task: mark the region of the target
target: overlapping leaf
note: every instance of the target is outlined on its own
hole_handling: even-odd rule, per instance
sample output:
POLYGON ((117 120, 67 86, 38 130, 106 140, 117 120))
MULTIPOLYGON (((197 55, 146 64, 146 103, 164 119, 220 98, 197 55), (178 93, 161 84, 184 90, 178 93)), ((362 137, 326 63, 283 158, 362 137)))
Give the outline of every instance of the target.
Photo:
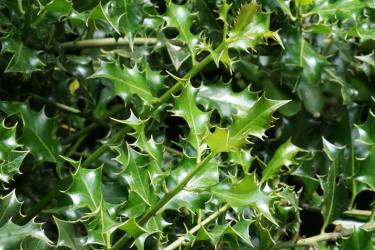
POLYGON ((0 199, 0 246, 2 246, 6 249, 19 249, 22 242, 25 238, 29 237, 41 240, 47 243, 50 243, 50 241, 44 233, 41 223, 37 223, 32 220, 26 224, 21 226, 16 224, 12 220, 12 218, 19 217, 20 213, 21 202, 18 201, 14 191, 8 194, 0 199))
POLYGON ((231 118, 232 115, 244 115, 254 104, 258 98, 256 93, 251 92, 247 89, 240 92, 234 92, 231 88, 230 84, 225 84, 221 82, 208 86, 204 85, 199 88, 197 95, 197 102, 201 104, 206 108, 217 109, 220 114, 224 117, 231 118))
POLYGON ((113 231, 120 226, 110 215, 109 211, 113 206, 103 200, 101 176, 102 178, 102 168, 92 169, 86 169, 79 167, 73 176, 73 180, 71 185, 64 193, 68 195, 71 198, 73 205, 72 209, 85 208, 89 209, 90 212, 86 214, 82 221, 86 227, 88 235, 85 244, 99 244, 107 246, 111 242, 108 242, 113 231))
POLYGON ((193 15, 190 11, 187 4, 183 5, 179 5, 169 1, 167 5, 167 10, 165 14, 164 12, 163 18, 166 22, 166 27, 172 27, 177 29, 179 33, 176 39, 181 41, 186 44, 188 48, 193 61, 195 61, 195 56, 197 52, 197 48, 200 42, 200 39, 198 35, 194 35, 191 31, 191 27, 193 23, 193 15))
POLYGON ((6 52, 13 54, 6 68, 5 72, 18 72, 28 74, 41 69, 45 64, 40 60, 38 51, 33 50, 25 46, 23 43, 11 38, 4 38, 2 42, 2 46, 1 50, 0 55, 6 52))
POLYGON ((328 172, 324 179, 321 179, 321 185, 324 192, 324 197, 322 205, 322 214, 324 218, 323 230, 335 219, 339 218, 340 214, 345 210, 349 203, 348 196, 346 192, 344 184, 341 179, 340 175, 342 164, 343 159, 344 147, 339 147, 323 139, 324 151, 331 162, 328 172))
POLYGON ((16 125, 10 128, 6 127, 3 121, 0 127, 0 181, 7 183, 12 180, 14 175, 20 173, 19 169, 24 159, 28 153, 28 151, 24 151, 14 150, 20 146, 16 140, 16 125))
POLYGON ((203 145, 202 144, 202 140, 208 132, 210 118, 209 113, 201 111, 197 106, 196 101, 196 94, 197 90, 193 88, 189 83, 183 91, 179 96, 175 97, 175 105, 172 111, 174 114, 183 118, 186 120, 190 128, 190 132, 188 138, 188 142, 194 147, 197 152, 198 158, 200 157, 203 145))
POLYGON ((125 101, 130 95, 137 94, 146 104, 150 105, 155 99, 156 101, 157 93, 162 87, 163 77, 158 74, 150 69, 146 67, 142 73, 135 65, 132 69, 125 66, 121 67, 121 65, 117 62, 101 62, 101 66, 90 78, 106 78, 112 80, 113 84, 113 94, 121 97, 125 101))
POLYGON ((238 148, 247 142, 247 137, 250 135, 255 136, 261 138, 266 130, 270 125, 273 120, 272 114, 280 107, 288 101, 283 101, 269 100, 263 96, 256 101, 256 102, 248 111, 245 115, 241 116, 236 116, 233 123, 230 128, 216 128, 215 132, 211 134, 207 137, 205 141, 214 152, 220 152, 229 151, 232 149, 238 148))
POLYGON ((23 126, 23 131, 21 136, 18 141, 25 146, 32 153, 36 159, 40 161, 44 161, 57 162, 58 155, 62 148, 60 144, 57 140, 55 133, 57 129, 56 124, 56 120, 52 118, 48 118, 45 114, 43 109, 38 112, 36 112, 29 107, 27 103, 16 103, 2 102, 0 105, 0 109, 9 115, 16 115, 22 120, 23 126))

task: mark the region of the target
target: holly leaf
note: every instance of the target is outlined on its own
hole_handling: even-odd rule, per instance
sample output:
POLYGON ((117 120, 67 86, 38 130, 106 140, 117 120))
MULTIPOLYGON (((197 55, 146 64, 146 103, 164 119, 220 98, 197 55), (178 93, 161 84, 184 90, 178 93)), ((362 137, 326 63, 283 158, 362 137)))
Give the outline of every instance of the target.
POLYGON ((40 70, 45 64, 40 60, 38 54, 40 53, 27 47, 21 42, 16 41, 12 38, 7 38, 2 39, 2 47, 0 53, 0 55, 6 52, 13 54, 4 72, 17 72, 27 74, 40 70))
POLYGON ((230 84, 227 84, 220 82, 212 85, 202 85, 198 90, 197 98, 197 102, 203 105, 207 109, 215 109, 219 112, 222 117, 231 118, 232 115, 237 115, 242 116, 254 105, 258 98, 256 93, 250 92, 249 89, 245 89, 240 92, 234 92, 231 88, 230 84))
POLYGON ((346 18, 354 15, 363 10, 364 8, 369 6, 370 1, 350 0, 343 0, 332 2, 327 1, 323 0, 316 0, 314 1, 315 5, 312 10, 308 12, 308 16, 309 15, 317 14, 322 17, 323 20, 326 20, 332 17, 344 17, 346 18))
POLYGON ((253 49, 258 44, 264 43, 267 38, 272 38, 279 42, 281 46, 283 46, 277 32, 273 32, 269 30, 270 22, 270 14, 261 12, 260 6, 254 1, 243 4, 240 8, 235 20, 234 24, 232 28, 229 32, 228 37, 226 41, 228 47, 247 51, 248 47, 253 49))
POLYGON ((81 218, 82 222, 85 226, 88 234, 86 244, 99 244, 107 246, 109 243, 110 237, 114 230, 120 226, 120 224, 111 218, 109 211, 114 207, 103 200, 102 187, 102 168, 92 169, 85 169, 79 166, 73 177, 72 185, 65 191, 62 192, 66 194, 71 198, 73 205, 73 209, 86 208, 90 210, 90 212, 85 214, 83 218, 81 218))
POLYGON ((67 247, 71 249, 87 249, 84 246, 86 240, 85 237, 81 236, 76 233, 77 231, 75 226, 75 222, 61 220, 55 217, 53 217, 55 223, 57 227, 58 233, 58 237, 57 244, 55 244, 59 247, 67 247))
POLYGON ((26 224, 21 226, 15 224, 11 221, 10 221, 0 228, 0 245, 5 246, 9 249, 19 249, 22 242, 26 237, 30 237, 42 240, 46 242, 50 242, 46 235, 44 233, 42 229, 42 223, 35 223, 34 221, 30 221, 26 224))
POLYGON ((231 185, 225 184, 220 184, 212 188, 211 189, 213 195, 222 200, 228 203, 231 207, 236 208, 240 208, 246 206, 251 206, 255 208, 268 219, 275 224, 277 224, 271 214, 269 205, 272 198, 273 198, 271 194, 261 191, 257 182, 254 174, 246 175, 242 180, 236 181, 231 185))
POLYGON ((375 129, 375 116, 371 110, 367 119, 363 124, 359 125, 355 125, 355 129, 358 134, 358 139, 357 137, 356 142, 368 147, 367 151, 367 156, 363 159, 358 161, 358 167, 359 171, 356 174, 354 178, 359 182, 365 184, 373 190, 375 190, 375 177, 374 172, 375 154, 375 135, 374 137, 375 129))
MULTIPOLYGON (((301 72, 296 79, 294 90, 295 88, 298 95, 303 102, 306 109, 313 114, 319 114, 323 108, 324 104, 323 95, 322 97, 321 89, 318 84, 320 83, 323 68, 328 64, 326 58, 316 52, 314 48, 301 36, 295 32, 291 32, 284 40, 285 46, 285 50, 280 61, 288 67, 301 69, 301 72)), ((289 75, 285 76, 289 78, 289 75)))
POLYGON ((112 3, 114 11, 112 11, 118 15, 116 16, 121 16, 119 23, 119 30, 127 35, 129 42, 130 48, 133 49, 133 39, 135 35, 142 27, 145 16, 145 12, 144 8, 147 3, 146 1, 138 0, 127 0, 125 1, 115 1, 112 3))
POLYGON ((115 15, 112 14, 112 5, 115 4, 110 1, 104 4, 100 3, 94 8, 93 8, 87 16, 86 22, 86 26, 88 24, 90 20, 98 20, 106 24, 109 24, 119 35, 120 33, 119 27, 120 21, 122 16, 126 14, 125 12, 124 12, 120 14, 118 13, 115 15))
POLYGON ((262 183, 274 177, 279 174, 280 171, 282 166, 288 167, 297 164, 295 157, 298 153, 303 151, 302 149, 296 146, 291 142, 291 138, 283 144, 277 149, 275 153, 271 159, 268 163, 262 174, 262 179, 261 181, 262 183))
POLYGON ((121 67, 118 62, 106 62, 102 61, 101 66, 90 78, 106 78, 112 80, 113 84, 113 94, 121 97, 125 102, 128 97, 136 93, 147 105, 151 105, 152 102, 156 100, 157 92, 162 85, 163 77, 147 68, 143 71, 139 71, 136 65, 132 69, 125 66, 121 67))
POLYGON ((72 11, 73 7, 73 3, 71 1, 67 0, 54 0, 47 2, 49 3, 43 6, 39 1, 40 6, 41 4, 40 9, 35 21, 33 21, 32 25, 35 26, 39 25, 41 22, 56 21, 60 21, 64 18, 68 16, 69 16, 72 11))
POLYGON ((374 250, 375 248, 372 241, 372 232, 369 232, 363 229, 354 228, 352 233, 349 237, 344 239, 341 245, 341 249, 344 250, 374 250))
POLYGON ((153 192, 152 186, 150 185, 150 181, 149 172, 147 168, 148 162, 148 157, 136 151, 131 147, 127 144, 127 155, 120 148, 119 155, 126 155, 126 157, 118 158, 117 159, 122 165, 123 163, 124 168, 119 174, 128 184, 131 191, 137 194, 142 200, 146 204, 150 206, 154 203, 155 199, 155 195, 153 192))
POLYGON ((4 226, 6 223, 12 219, 12 217, 16 217, 19 216, 22 203, 17 199, 16 194, 14 189, 13 191, 4 196, 0 198, 0 227, 4 226))
MULTIPOLYGON (((219 177, 218 162, 214 159, 212 159, 202 166, 201 169, 187 184, 185 188, 187 190, 203 189, 217 184, 219 181, 219 177)), ((175 183, 179 183, 196 165, 196 159, 187 157, 185 156, 181 162, 179 163, 178 167, 173 170, 170 175, 172 176, 175 183)))
POLYGON ((17 198, 14 190, 5 196, 0 198, 0 246, 4 246, 7 249, 19 249, 22 242, 25 238, 30 237, 38 239, 50 244, 50 240, 46 236, 43 231, 41 223, 35 223, 33 219, 26 224, 21 226, 16 224, 12 221, 12 218, 18 217, 20 214, 21 201, 20 203, 17 198))
POLYGON ((205 140, 213 152, 224 152, 239 148, 247 142, 247 137, 250 135, 261 138, 268 127, 273 120, 272 113, 276 111, 280 107, 289 101, 271 100, 262 96, 252 106, 245 115, 234 117, 232 126, 229 128, 216 128, 214 132, 208 135, 205 140))
POLYGON ((145 131, 147 123, 147 120, 142 120, 136 117, 132 111, 129 118, 125 120, 121 120, 113 119, 115 121, 129 125, 130 127, 134 129, 134 133, 131 134, 136 138, 136 141, 130 145, 139 147, 142 150, 146 152, 149 156, 153 158, 157 164, 159 166, 160 166, 163 156, 163 151, 162 144, 160 143, 155 142, 155 141, 152 137, 148 139, 146 136, 145 131))
POLYGON ((197 47, 199 44, 200 40, 199 36, 193 34, 190 30, 193 23, 193 14, 189 11, 187 3, 183 5, 174 4, 171 0, 167 4, 167 11, 163 14, 163 18, 166 23, 166 27, 172 27, 177 29, 179 33, 175 39, 179 40, 186 44, 190 53, 193 62, 195 62, 195 56, 197 52, 197 47))
POLYGON ((33 111, 27 103, 7 102, 0 102, 0 110, 4 111, 8 116, 15 115, 22 119, 23 127, 23 131, 19 141, 26 148, 31 152, 38 161, 42 161, 57 162, 58 155, 61 151, 62 147, 58 141, 55 134, 57 128, 55 119, 46 117, 43 109, 38 112, 33 111))
POLYGON ((206 112, 201 111, 197 106, 196 101, 196 97, 197 89, 195 89, 188 83, 180 95, 174 98, 175 101, 175 105, 172 111, 175 115, 183 118, 188 124, 190 128, 190 132, 188 137, 188 141, 195 149, 197 153, 198 160, 203 149, 204 145, 202 145, 202 139, 208 132, 210 115, 206 112))
POLYGON ((22 145, 17 143, 16 138, 16 124, 12 127, 6 127, 3 120, 0 126, 0 181, 7 183, 11 180, 13 180, 13 176, 20 173, 19 169, 24 159, 29 152, 27 151, 20 151, 14 150, 22 145))
POLYGON ((322 214, 324 218, 323 230, 333 221, 338 218, 341 214, 347 207, 349 203, 348 197, 345 186, 342 180, 340 180, 340 174, 342 170, 341 168, 343 164, 344 151, 344 147, 339 147, 329 142, 323 138, 323 149, 331 163, 328 169, 328 173, 325 177, 320 179, 322 188, 324 192, 323 198, 322 209, 322 214))

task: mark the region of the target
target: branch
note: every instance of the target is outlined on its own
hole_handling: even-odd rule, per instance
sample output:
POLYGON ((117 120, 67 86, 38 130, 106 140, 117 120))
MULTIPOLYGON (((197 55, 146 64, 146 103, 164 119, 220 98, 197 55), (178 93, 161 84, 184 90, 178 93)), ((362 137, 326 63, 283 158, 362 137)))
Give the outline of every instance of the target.
MULTIPOLYGON (((125 46, 129 45, 129 40, 126 38, 120 38, 116 40, 115 38, 102 38, 98 39, 90 39, 77 41, 65 42, 61 44, 60 45, 63 50, 76 50, 88 48, 114 47, 119 46, 125 46)), ((157 39, 155 38, 143 38, 137 37, 133 39, 133 44, 136 45, 153 45, 157 43, 157 39)))
MULTIPOLYGON (((161 200, 160 200, 143 216, 136 222, 141 226, 147 223, 150 218, 151 218, 165 205, 178 193, 182 190, 189 181, 198 173, 202 166, 210 160, 215 155, 211 153, 209 155, 194 167, 176 187, 169 192, 165 194, 161 200)), ((147 117, 153 114, 160 106, 171 98, 175 94, 183 88, 185 83, 197 74, 209 63, 213 60, 212 54, 210 54, 201 61, 195 65, 172 87, 159 98, 157 103, 154 104, 152 108, 141 115, 141 117, 147 117)), ((129 234, 125 234, 114 244, 111 250, 117 250, 121 249, 123 245, 127 243, 130 238, 129 234)), ((213 52, 217 54, 225 47, 225 42, 221 42, 219 46, 213 52)))
MULTIPOLYGON (((207 224, 216 218, 222 213, 226 211, 230 207, 229 204, 226 204, 217 211, 216 212, 212 214, 204 220, 202 221, 191 229, 189 230, 187 234, 191 235, 196 233, 199 229, 207 224)), ((175 241, 171 244, 163 249, 164 250, 173 250, 177 248, 181 245, 187 241, 188 241, 185 236, 181 236, 175 241)))
MULTIPOLYGON (((284 242, 276 244, 272 249, 274 250, 276 249, 293 248, 299 246, 310 246, 315 245, 319 242, 324 241, 335 241, 344 237, 351 235, 353 231, 353 227, 352 229, 347 229, 343 230, 340 232, 324 233, 311 237, 303 239, 300 239, 296 242, 284 242)), ((373 221, 368 223, 367 223, 360 227, 360 228, 365 230, 368 231, 375 231, 375 222, 373 221)))
MULTIPOLYGON (((215 155, 211 153, 208 155, 189 172, 173 189, 164 195, 162 199, 161 199, 145 214, 136 222, 141 226, 142 226, 147 223, 149 219, 159 212, 159 210, 165 206, 171 199, 183 189, 186 185, 202 168, 202 166, 211 160, 214 156, 215 155)), ((122 249, 122 246, 127 243, 127 242, 130 238, 129 234, 126 234, 121 238, 112 246, 111 250, 118 250, 122 249)), ((134 238, 135 238, 139 236, 134 236, 133 234, 134 238)))

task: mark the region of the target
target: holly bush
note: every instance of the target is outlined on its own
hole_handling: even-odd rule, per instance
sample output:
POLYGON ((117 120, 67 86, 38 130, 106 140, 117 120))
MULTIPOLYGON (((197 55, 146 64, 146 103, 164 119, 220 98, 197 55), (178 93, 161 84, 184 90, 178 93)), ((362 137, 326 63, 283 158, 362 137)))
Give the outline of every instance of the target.
POLYGON ((21 249, 205 249, 373 249, 375 172, 375 116, 372 111, 375 91, 375 0, 175 0, 0 0, 0 120, 0 250, 21 249))

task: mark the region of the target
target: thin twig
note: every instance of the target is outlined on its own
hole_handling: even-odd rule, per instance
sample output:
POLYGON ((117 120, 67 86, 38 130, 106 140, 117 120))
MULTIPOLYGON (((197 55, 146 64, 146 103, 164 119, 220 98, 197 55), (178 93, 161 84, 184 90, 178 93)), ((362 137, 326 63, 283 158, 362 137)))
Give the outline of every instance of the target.
MULTIPOLYGON (((63 50, 77 50, 87 48, 95 48, 108 47, 125 46, 129 45, 129 40, 126 38, 120 38, 116 40, 115 38, 102 38, 98 39, 90 39, 77 41, 65 42, 61 44, 60 45, 63 50)), ((136 45, 153 45, 157 43, 157 39, 155 38, 143 38, 137 37, 133 39, 133 44, 136 45)))
MULTIPOLYGON (((277 249, 281 249, 292 248, 299 246, 311 246, 315 245, 319 242, 324 241, 335 241, 344 237, 351 235, 354 229, 353 228, 351 229, 347 229, 343 230, 340 232, 324 233, 311 237, 303 239, 300 239, 296 242, 286 242, 278 243, 272 248, 273 250, 277 249)), ((374 231, 375 229, 375 222, 371 222, 367 223, 360 227, 361 228, 367 231, 374 231)))
MULTIPOLYGON (((226 211, 230 207, 229 204, 226 204, 214 213, 212 214, 204 220, 202 221, 198 224, 188 231, 187 235, 192 235, 199 231, 200 227, 201 228, 216 218, 222 213, 226 211)), ((187 241, 186 237, 184 236, 182 236, 180 237, 168 246, 163 249, 164 250, 173 250, 177 248, 187 241)))

